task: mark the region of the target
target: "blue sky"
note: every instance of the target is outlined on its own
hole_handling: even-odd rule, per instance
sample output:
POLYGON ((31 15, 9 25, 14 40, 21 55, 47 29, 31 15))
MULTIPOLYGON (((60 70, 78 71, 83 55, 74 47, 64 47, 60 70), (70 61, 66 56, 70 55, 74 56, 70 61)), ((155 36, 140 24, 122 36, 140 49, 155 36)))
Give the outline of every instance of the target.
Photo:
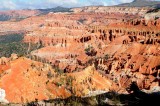
POLYGON ((17 9, 29 9, 46 8, 52 8, 57 6, 70 7, 89 6, 87 5, 105 5, 103 6, 113 5, 121 3, 125 3, 133 1, 134 0, 0 0, 0 10, 4 10, 17 9))

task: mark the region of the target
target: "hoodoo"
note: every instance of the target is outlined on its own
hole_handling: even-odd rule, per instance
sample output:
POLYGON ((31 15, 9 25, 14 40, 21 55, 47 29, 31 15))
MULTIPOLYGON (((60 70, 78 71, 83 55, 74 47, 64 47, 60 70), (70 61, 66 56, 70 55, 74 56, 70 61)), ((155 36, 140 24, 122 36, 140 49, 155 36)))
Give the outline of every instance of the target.
MULTIPOLYGON (((157 7, 160 1, 146 0, 134 0, 134 2, 111 6, 90 6, 71 8, 66 8, 60 7, 47 9, 23 10, 15 10, 1 11, 0 14, 0 103, 3 105, 30 105, 36 106, 40 105, 67 106, 83 106, 87 105, 91 106, 100 105, 142 105, 158 103, 160 88, 160 11, 157 7)), ((65 1, 62 1, 66 4, 69 3, 65 1)), ((48 3, 43 0, 46 4, 48 3)))

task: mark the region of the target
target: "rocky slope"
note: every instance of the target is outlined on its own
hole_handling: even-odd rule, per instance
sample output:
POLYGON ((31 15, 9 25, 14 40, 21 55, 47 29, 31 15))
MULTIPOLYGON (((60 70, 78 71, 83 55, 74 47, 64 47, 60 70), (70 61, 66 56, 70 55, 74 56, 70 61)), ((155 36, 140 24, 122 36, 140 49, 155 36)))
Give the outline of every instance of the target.
POLYGON ((114 91, 120 94, 129 94, 133 92, 130 88, 132 83, 136 83, 139 89, 147 93, 160 92, 160 20, 157 16, 159 15, 159 11, 156 11, 156 15, 151 18, 149 17, 155 13, 151 12, 152 8, 144 7, 143 8, 137 7, 85 7, 81 8, 76 8, 72 9, 72 13, 51 13, 41 16, 36 16, 28 18, 18 22, 1 22, 0 29, 1 33, 3 34, 9 31, 26 31, 23 41, 29 45, 27 52, 32 52, 24 57, 18 57, 14 54, 9 58, 2 57, 0 60, 0 87, 2 92, 5 93, 3 100, 13 103, 24 103, 31 102, 36 100, 40 101, 54 99, 65 99, 72 96, 81 97, 88 97, 93 96, 111 91, 114 91), (37 50, 31 51, 32 44, 37 45, 37 50))
POLYGON ((108 92, 112 85, 112 81, 104 77, 95 70, 93 66, 90 66, 82 71, 81 72, 69 73, 68 74, 56 72, 50 65, 34 61, 31 60, 23 57, 18 58, 16 55, 12 55, 12 57, 8 59, 6 58, 1 58, 1 64, 1 76, 0 85, 1 89, 5 90, 5 98, 8 102, 13 103, 26 103, 34 101, 37 99, 38 101, 45 100, 55 99, 59 98, 63 99, 68 97, 72 95, 73 96, 81 97, 84 96, 89 96, 99 94, 106 92, 108 92), (102 80, 100 82, 100 79, 104 79, 102 80))
POLYGON ((133 14, 133 15, 137 14, 142 15, 146 13, 149 9, 150 8, 144 7, 140 8, 142 7, 122 7, 124 6, 119 7, 115 6, 116 7, 112 6, 108 7, 103 6, 105 7, 101 6, 88 6, 90 7, 85 7, 75 8, 71 9, 71 11, 76 12, 96 12, 105 13, 112 14, 116 13, 125 14, 133 14))
MULTIPOLYGON (((72 21, 73 20, 81 22, 83 24, 87 24, 87 25, 91 24, 98 25, 107 25, 111 23, 118 23, 123 21, 124 20, 129 20, 134 18, 143 17, 144 17, 144 15, 147 11, 151 10, 151 8, 147 8, 145 7, 143 8, 135 7, 95 7, 84 7, 80 8, 74 8, 69 11, 73 11, 72 12, 60 13, 54 13, 50 12, 53 9, 45 10, 23 10, 15 11, 12 16, 29 17, 22 20, 16 21, 10 21, 0 22, 1 26, 0 27, 0 35, 10 34, 12 33, 16 33, 20 31, 22 32, 31 31, 38 29, 48 22, 56 20, 54 21, 65 19, 63 20, 68 20, 68 19, 72 21), (49 10, 50 13, 46 15, 41 15, 48 13, 49 10), (38 16, 35 14, 39 14, 38 16), (18 14, 20 15, 15 15, 18 14)), ((3 14, 10 14, 13 12, 11 11, 8 11, 3 14)))
MULTIPOLYGON (((160 29, 159 23, 160 19, 152 20, 147 20, 138 17, 131 20, 127 20, 127 18, 121 21, 114 23, 110 23, 105 25, 98 23, 102 26, 97 26, 92 23, 90 23, 88 27, 85 23, 79 23, 79 27, 76 27, 77 23, 73 23, 72 21, 62 22, 57 21, 57 23, 53 20, 48 24, 43 27, 39 30, 34 31, 27 34, 24 39, 25 42, 39 43, 39 44, 44 46, 44 48, 32 52, 31 56, 32 55, 39 57, 54 65, 55 65, 58 60, 58 67, 65 71, 70 72, 75 71, 75 66, 79 70, 85 68, 87 64, 95 64, 96 68, 101 72, 105 74, 110 78, 119 84, 119 86, 123 86, 119 83, 126 83, 126 85, 122 85, 126 88, 130 85, 131 82, 136 81, 142 89, 147 89, 153 92, 154 86, 159 86, 158 78, 159 74, 159 59, 157 60, 159 57, 159 27, 160 29), (135 77, 138 72, 139 80, 135 77), (146 81, 148 77, 154 79, 146 81), (138 62, 134 61, 138 58, 140 59, 138 62), (105 59, 105 56, 110 59, 105 59), (149 62, 154 61, 154 64, 149 62), (74 25, 75 27, 70 27, 74 25), (124 81, 129 81, 127 83, 124 81), (70 22, 70 24, 67 23, 70 22)), ((117 15, 115 12, 114 15, 107 15, 111 17, 117 15)), ((119 14, 119 19, 123 19, 119 14)), ((86 18, 85 21, 90 20, 86 18)), ((65 20, 66 16, 62 19, 65 20)), ((106 20, 103 18, 103 22, 106 20)), ((78 14, 83 13, 82 11, 78 14)))
POLYGON ((121 4, 117 6, 120 6, 133 7, 159 7, 160 1, 154 0, 134 0, 133 2, 129 3, 121 4))

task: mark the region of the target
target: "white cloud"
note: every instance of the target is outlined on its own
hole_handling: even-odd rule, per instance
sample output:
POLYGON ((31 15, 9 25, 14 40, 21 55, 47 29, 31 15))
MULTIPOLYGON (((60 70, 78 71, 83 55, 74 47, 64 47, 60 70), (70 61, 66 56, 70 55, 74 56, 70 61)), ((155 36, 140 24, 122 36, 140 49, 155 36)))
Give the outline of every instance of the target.
POLYGON ((16 9, 17 7, 16 3, 11 0, 2 0, 1 3, 0 9, 7 9, 5 10, 10 9, 16 9))
POLYGON ((132 0, 85 0, 86 3, 87 1, 87 5, 105 5, 103 6, 116 5, 122 3, 126 3, 134 1, 132 0))
POLYGON ((121 3, 133 1, 131 0, 0 0, 1 6, 0 5, 0 10, 15 9, 31 9, 48 8, 52 8, 57 6, 70 7, 78 7, 82 6, 95 5, 105 5, 103 6, 113 5, 117 4, 121 2, 121 3))
POLYGON ((134 1, 132 0, 119 0, 119 2, 124 3, 128 3, 134 1))
POLYGON ((79 0, 45 0, 45 3, 50 5, 50 7, 53 6, 51 7, 55 6, 59 6, 70 7, 79 5, 79 0))
POLYGON ((78 7, 82 6, 97 5, 102 5, 106 6, 111 5, 116 5, 122 3, 126 3, 134 1, 132 0, 0 0, 1 6, 0 5, 0 10, 15 9, 32 9, 49 8, 53 8, 58 6, 69 7, 78 7))
POLYGON ((46 0, 47 2, 56 4, 61 3, 78 3, 78 0, 57 0, 59 1, 55 0, 46 0))

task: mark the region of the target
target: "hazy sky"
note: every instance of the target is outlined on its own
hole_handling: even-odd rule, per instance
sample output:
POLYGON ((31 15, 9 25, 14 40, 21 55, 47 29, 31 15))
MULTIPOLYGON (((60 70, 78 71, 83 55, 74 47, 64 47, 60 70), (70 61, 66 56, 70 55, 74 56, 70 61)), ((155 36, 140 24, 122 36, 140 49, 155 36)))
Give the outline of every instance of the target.
POLYGON ((121 3, 125 3, 133 1, 134 0, 0 0, 0 10, 17 9, 29 9, 46 8, 52 8, 57 6, 70 7, 89 6, 87 5, 105 5, 103 6, 113 5, 121 3))

